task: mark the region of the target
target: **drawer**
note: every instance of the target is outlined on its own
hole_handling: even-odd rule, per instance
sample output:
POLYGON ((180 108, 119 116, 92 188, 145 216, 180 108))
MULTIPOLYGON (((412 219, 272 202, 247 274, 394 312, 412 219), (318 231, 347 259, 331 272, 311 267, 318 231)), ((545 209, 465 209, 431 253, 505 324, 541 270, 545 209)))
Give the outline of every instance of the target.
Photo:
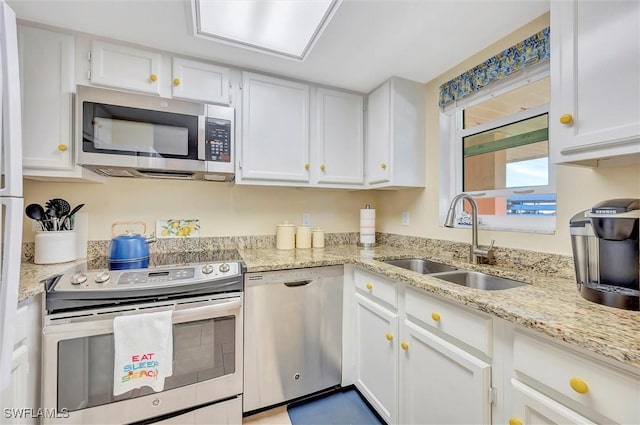
POLYGON ((469 310, 435 298, 418 290, 408 287, 406 293, 406 314, 419 320, 429 327, 437 329, 450 336, 472 347, 489 356, 492 356, 492 320, 489 316, 469 310))
POLYGON ((397 309, 397 284, 378 275, 368 272, 362 270, 356 269, 354 273, 355 287, 356 285, 357 290, 369 295, 371 298, 382 301, 397 309))
POLYGON ((556 391, 601 415, 606 417, 617 423, 636 424, 640 423, 640 377, 625 372, 588 358, 573 351, 516 330, 514 337, 514 367, 517 373, 522 374, 556 391))

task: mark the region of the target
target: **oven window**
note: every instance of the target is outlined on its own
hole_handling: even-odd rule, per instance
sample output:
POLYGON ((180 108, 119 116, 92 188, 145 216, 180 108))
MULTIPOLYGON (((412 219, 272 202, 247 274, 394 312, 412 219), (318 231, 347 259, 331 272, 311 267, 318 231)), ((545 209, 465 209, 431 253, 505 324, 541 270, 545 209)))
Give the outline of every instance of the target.
MULTIPOLYGON (((150 394, 154 392, 150 387, 143 387, 118 396, 113 396, 113 378, 114 352, 113 333, 65 340, 58 342, 58 401, 57 406, 59 410, 64 408, 73 411, 150 394)), ((165 380, 164 391, 235 373, 236 320, 234 315, 219 318, 178 324, 173 326, 173 375, 165 380)))

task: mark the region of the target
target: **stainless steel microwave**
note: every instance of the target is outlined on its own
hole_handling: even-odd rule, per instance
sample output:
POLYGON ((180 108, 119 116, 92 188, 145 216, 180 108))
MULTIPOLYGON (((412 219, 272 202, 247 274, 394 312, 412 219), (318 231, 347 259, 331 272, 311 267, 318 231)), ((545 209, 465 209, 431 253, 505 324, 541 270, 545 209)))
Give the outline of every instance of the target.
POLYGON ((85 86, 77 86, 76 121, 78 125, 76 143, 78 164, 102 175, 117 177, 143 177, 221 181, 232 181, 234 176, 234 108, 129 93, 85 86))

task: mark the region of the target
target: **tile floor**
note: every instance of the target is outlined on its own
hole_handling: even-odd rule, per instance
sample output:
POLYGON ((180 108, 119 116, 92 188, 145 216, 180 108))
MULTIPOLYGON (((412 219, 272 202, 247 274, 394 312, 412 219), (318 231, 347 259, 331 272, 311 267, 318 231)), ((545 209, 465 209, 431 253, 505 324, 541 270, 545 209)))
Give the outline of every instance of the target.
POLYGON ((292 425, 288 415, 286 406, 281 406, 276 408, 272 409, 253 415, 243 418, 243 425, 292 425))

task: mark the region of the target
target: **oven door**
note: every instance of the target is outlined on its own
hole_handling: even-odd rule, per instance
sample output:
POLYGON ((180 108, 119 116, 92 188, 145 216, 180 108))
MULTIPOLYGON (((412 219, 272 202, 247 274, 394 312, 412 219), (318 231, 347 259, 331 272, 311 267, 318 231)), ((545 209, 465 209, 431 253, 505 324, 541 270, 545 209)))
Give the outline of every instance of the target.
POLYGON ((43 333, 43 373, 42 400, 47 412, 57 412, 56 418, 45 418, 43 423, 74 423, 91 424, 104 423, 107 417, 109 423, 128 423, 169 414, 242 394, 242 358, 243 336, 242 294, 221 296, 200 297, 187 300, 132 306, 56 314, 46 317, 43 333), (118 396, 113 396, 113 371, 114 363, 113 318, 118 315, 160 311, 173 310, 173 375, 165 380, 164 391, 156 393, 147 386, 118 396))

